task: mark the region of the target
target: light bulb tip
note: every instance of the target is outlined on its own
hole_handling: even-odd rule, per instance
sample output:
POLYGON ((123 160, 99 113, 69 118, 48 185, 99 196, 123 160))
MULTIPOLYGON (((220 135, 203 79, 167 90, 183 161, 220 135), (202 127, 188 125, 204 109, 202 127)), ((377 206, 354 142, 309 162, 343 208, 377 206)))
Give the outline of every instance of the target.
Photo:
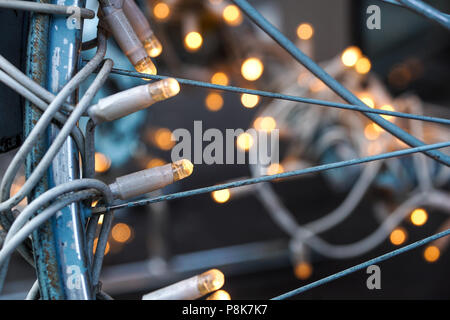
POLYGON ((185 178, 191 175, 193 171, 193 166, 192 162, 187 159, 182 159, 172 163, 172 167, 174 179, 174 181, 177 181, 185 178))

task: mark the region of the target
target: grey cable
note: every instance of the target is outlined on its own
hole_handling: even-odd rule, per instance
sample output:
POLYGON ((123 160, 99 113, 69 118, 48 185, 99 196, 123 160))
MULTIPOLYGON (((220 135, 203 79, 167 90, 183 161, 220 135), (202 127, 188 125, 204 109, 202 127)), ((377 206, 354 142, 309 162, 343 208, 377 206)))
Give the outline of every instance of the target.
MULTIPOLYGON (((89 76, 101 62, 106 52, 106 39, 102 32, 99 32, 98 37, 99 43, 96 54, 63 88, 56 97, 50 104, 30 133, 26 140, 18 151, 8 167, 0 184, 0 201, 2 201, 2 205, 9 196, 9 191, 15 175, 18 169, 22 164, 25 158, 34 145, 40 135, 46 128, 53 117, 53 115, 72 92, 77 88, 79 84, 89 76)), ((3 218, 2 209, 0 209, 0 216, 3 218)), ((9 204, 3 206, 7 208, 9 204)), ((2 218, 2 223, 6 222, 2 218)))
POLYGON ((6 240, 3 247, 0 251, 0 293, 2 290, 10 257, 10 256, 15 249, 37 228, 45 222, 57 212, 71 203, 92 197, 92 190, 82 191, 67 196, 56 201, 31 220, 25 225, 7 241, 6 240))
POLYGON ((330 244, 326 242, 318 237, 312 237, 307 239, 306 242, 311 248, 323 255, 331 258, 340 259, 346 259, 360 255, 374 248, 381 243, 400 222, 417 206, 426 204, 450 211, 448 200, 448 195, 437 191, 430 192, 418 193, 410 198, 397 208, 372 234, 361 240, 351 244, 337 245, 330 244))
MULTIPOLYGON (((56 97, 55 95, 48 91, 37 83, 31 79, 25 74, 23 73, 11 63, 0 54, 0 68, 2 69, 10 76, 30 91, 40 98, 50 104, 56 97)), ((69 113, 73 111, 74 108, 75 107, 64 101, 62 109, 69 113)))
MULTIPOLYGON (((46 103, 25 87, 19 83, 10 76, 4 72, 0 70, 0 81, 21 95, 26 99, 36 106, 43 112, 47 109, 48 105, 46 103)), ((84 159, 84 147, 84 138, 82 133, 78 126, 74 126, 72 129, 71 135, 77 145, 78 149, 82 156, 82 159, 84 159)), ((67 120, 67 117, 60 112, 56 112, 54 115, 54 120, 61 128, 67 120)))
POLYGON ((87 108, 88 108, 91 101, 96 93, 106 80, 112 67, 113 63, 111 59, 106 59, 104 64, 91 85, 85 94, 69 117, 67 121, 35 169, 18 192, 12 197, 0 204, 0 211, 7 210, 18 203, 33 189, 35 185, 46 172, 47 168, 50 166, 53 159, 66 139, 70 132, 72 127, 75 126, 79 119, 87 108))
MULTIPOLYGON (((21 212, 13 223, 8 233, 5 238, 5 243, 7 243, 12 236, 17 233, 20 228, 27 222, 29 218, 33 215, 44 205, 48 202, 65 193, 81 189, 92 188, 100 191, 108 202, 112 201, 112 195, 108 186, 99 180, 91 179, 81 179, 68 182, 57 186, 47 191, 33 201, 21 212)), ((7 268, 4 266, 0 268, 0 284, 6 276, 7 268)), ((91 197, 96 194, 91 192, 91 197)))
POLYGON ((91 10, 84 8, 72 6, 54 5, 56 4, 39 3, 26 1, 10 0, 0 0, 0 8, 29 11, 50 14, 68 15, 69 16, 79 11, 80 17, 86 19, 91 19, 95 17, 95 12, 91 10))
MULTIPOLYGON (((78 180, 74 180, 54 187, 48 190, 35 199, 16 217, 7 234, 5 241, 6 242, 39 210, 42 206, 65 193, 66 193, 83 189, 96 189, 103 195, 107 202, 111 203, 113 197, 108 185, 107 185, 99 180, 93 179, 80 179, 78 180)), ((95 192, 92 196, 96 196, 95 192)))

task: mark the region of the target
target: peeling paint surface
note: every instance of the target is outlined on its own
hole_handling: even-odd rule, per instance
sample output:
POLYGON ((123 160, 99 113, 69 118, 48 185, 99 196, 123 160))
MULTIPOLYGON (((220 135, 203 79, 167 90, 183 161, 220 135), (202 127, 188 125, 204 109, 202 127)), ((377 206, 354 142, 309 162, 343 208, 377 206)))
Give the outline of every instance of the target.
MULTIPOLYGON (((59 299, 84 300, 93 298, 85 248, 83 210, 78 202, 62 209, 41 229, 34 236, 35 259, 38 263, 38 276, 44 299, 59 299)), ((81 30, 68 30, 65 16, 47 16, 48 36, 48 42, 43 43, 38 40, 35 44, 43 50, 39 58, 30 50, 29 59, 33 66, 41 68, 39 73, 42 84, 48 88, 51 92, 57 94, 73 75, 77 68, 78 58, 78 52, 81 42, 81 30), (48 55, 46 51, 48 47, 48 55)), ((79 178, 79 160, 74 141, 69 137, 60 150, 49 169, 48 182, 41 186, 38 194, 56 185, 79 178)), ((73 0, 69 1, 53 0, 53 4, 84 6, 84 1, 73 0)), ((46 138, 52 140, 58 132, 57 127, 52 125, 46 138)), ((35 157, 28 161, 27 172, 30 172, 39 159, 35 157)), ((41 156, 48 149, 48 144, 42 144, 39 148, 37 155, 41 156)), ((43 26, 37 23, 32 33, 43 26)), ((75 95, 69 99, 73 104, 77 100, 75 95)), ((36 116, 30 123, 30 127, 34 126, 36 116)))

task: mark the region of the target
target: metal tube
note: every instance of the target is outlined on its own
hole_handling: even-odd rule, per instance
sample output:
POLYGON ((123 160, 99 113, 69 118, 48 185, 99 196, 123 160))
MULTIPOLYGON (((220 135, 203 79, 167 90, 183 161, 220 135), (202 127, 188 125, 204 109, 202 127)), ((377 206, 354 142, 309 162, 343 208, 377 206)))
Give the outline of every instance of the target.
MULTIPOLYGON (((51 296, 55 299, 70 299, 85 300, 94 298, 87 260, 84 249, 84 224, 81 203, 73 203, 59 211, 63 214, 58 213, 51 220, 52 227, 49 231, 53 234, 55 241, 49 245, 53 247, 52 254, 48 256, 47 262, 52 268, 56 268, 60 282, 56 284, 52 278, 46 279, 53 286, 59 287, 56 295, 51 296)), ((47 89, 55 94, 59 91, 74 74, 78 63, 78 54, 81 43, 81 34, 82 22, 79 29, 68 29, 66 17, 54 16, 50 19, 48 53, 49 59, 47 89)), ((49 187, 60 184, 79 178, 79 168, 78 153, 72 139, 68 138, 58 154, 53 161, 50 170, 49 187)), ((64 2, 58 1, 60 4, 83 7, 84 0, 65 0, 64 2)), ((52 125, 49 133, 51 141, 57 135, 58 129, 52 125)), ((76 96, 72 94, 71 101, 75 102, 76 96)), ((46 247, 40 248, 41 253, 45 253, 46 247)))
POLYGON ((95 12, 91 10, 83 8, 76 8, 69 6, 58 5, 54 4, 40 3, 26 1, 10 0, 0 0, 0 8, 4 8, 8 9, 19 10, 31 11, 35 12, 51 14, 57 14, 69 16, 77 12, 74 10, 79 10, 80 17, 86 19, 91 19, 95 17, 95 12))

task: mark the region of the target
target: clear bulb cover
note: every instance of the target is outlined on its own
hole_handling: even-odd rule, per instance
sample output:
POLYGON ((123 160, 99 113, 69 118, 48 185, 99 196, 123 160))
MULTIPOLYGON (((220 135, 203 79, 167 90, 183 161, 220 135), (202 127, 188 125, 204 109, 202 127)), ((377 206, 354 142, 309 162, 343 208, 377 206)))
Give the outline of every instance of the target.
POLYGON ((178 94, 180 90, 179 84, 177 80, 173 78, 167 78, 147 85, 148 91, 154 102, 164 100, 174 96, 178 94))
POLYGON ((144 47, 147 53, 150 57, 154 58, 160 55, 163 49, 161 42, 157 39, 155 35, 153 35, 144 41, 144 47))
POLYGON ((137 72, 153 75, 157 74, 157 70, 156 67, 149 57, 145 57, 145 58, 137 62, 135 66, 134 66, 137 72))
POLYGON ((224 284, 225 279, 224 278, 224 274, 220 271, 216 269, 212 269, 203 273, 198 276, 198 288, 201 294, 204 295, 216 290, 220 289, 224 284))
POLYGON ((173 180, 176 181, 183 179, 191 175, 193 171, 193 165, 190 160, 185 159, 183 159, 172 163, 173 180))

